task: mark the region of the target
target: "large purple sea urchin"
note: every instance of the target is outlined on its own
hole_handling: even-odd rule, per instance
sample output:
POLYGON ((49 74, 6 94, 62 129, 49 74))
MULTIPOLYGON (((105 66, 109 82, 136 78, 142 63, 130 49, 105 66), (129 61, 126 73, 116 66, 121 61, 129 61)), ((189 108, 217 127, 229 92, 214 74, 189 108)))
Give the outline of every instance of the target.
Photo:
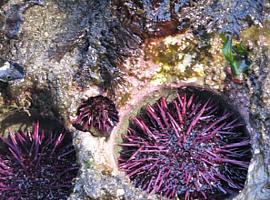
POLYGON ((73 189, 72 180, 76 177, 79 167, 76 161, 75 151, 70 140, 64 132, 60 134, 48 133, 39 130, 39 123, 34 123, 32 132, 27 132, 19 131, 12 133, 6 138, 1 138, 0 161, 0 200, 31 200, 38 199, 61 200, 66 199, 73 189))
POLYGON ((109 136, 113 128, 118 122, 119 121, 118 112, 114 103, 109 99, 100 95, 98 96, 89 98, 88 100, 84 101, 78 109, 77 114, 78 115, 76 119, 73 124, 79 129, 83 131, 89 131, 95 135, 95 134, 103 136, 109 136))
POLYGON ((251 157, 251 150, 250 139, 246 131, 244 122, 237 112, 217 95, 205 90, 191 87, 179 89, 175 98, 171 101, 167 100, 163 97, 155 104, 146 106, 141 112, 139 116, 132 118, 127 132, 123 137, 119 160, 119 167, 123 172, 124 170, 135 186, 141 188, 151 194, 156 193, 168 198, 178 198, 187 200, 192 199, 220 199, 237 194, 244 186, 251 157))

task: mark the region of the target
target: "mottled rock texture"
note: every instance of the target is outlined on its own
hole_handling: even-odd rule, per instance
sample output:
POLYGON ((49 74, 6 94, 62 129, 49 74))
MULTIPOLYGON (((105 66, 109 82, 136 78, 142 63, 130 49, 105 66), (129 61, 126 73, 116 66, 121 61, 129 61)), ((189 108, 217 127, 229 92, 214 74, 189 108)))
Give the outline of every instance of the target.
POLYGON ((252 139, 253 157, 249 170, 247 183, 243 191, 236 199, 268 199, 270 195, 269 186, 269 153, 269 127, 270 82, 269 67, 270 49, 269 26, 269 3, 261 0, 227 1, 202 0, 198 1, 180 0, 169 1, 127 0, 112 1, 106 0, 50 0, 46 1, 36 0, 27 1, 19 0, 7 0, 0 3, 0 55, 2 63, 11 62, 24 67, 24 79, 10 80, 1 84, 1 128, 7 126, 6 119, 15 111, 22 111, 32 115, 57 119, 74 133, 74 142, 81 168, 74 191, 69 199, 159 199, 155 196, 149 196, 132 186, 124 175, 118 171, 113 154, 116 135, 121 132, 119 124, 108 140, 92 136, 88 133, 79 131, 70 125, 82 98, 100 95, 107 96, 115 102, 119 111, 120 123, 125 122, 126 111, 132 113, 141 98, 143 91, 151 92, 153 88, 184 82, 194 82, 209 88, 215 88, 231 99, 232 103, 240 109, 244 116, 252 139), (252 64, 241 85, 233 84, 228 76, 225 80, 224 68, 228 66, 221 54, 222 43, 219 37, 220 33, 232 35, 246 43, 251 50, 250 57, 252 64), (144 60, 145 47, 149 41, 157 44, 168 36, 178 38, 183 49, 179 48, 174 40, 170 39, 169 47, 175 47, 173 56, 183 54, 179 60, 180 72, 184 67, 189 72, 188 76, 183 75, 171 78, 170 69, 171 65, 159 65, 151 60, 144 60), (242 29, 247 29, 248 34, 243 38, 242 29), (197 71, 189 70, 190 66, 195 67, 197 71), (262 25, 266 28, 258 28, 262 25))

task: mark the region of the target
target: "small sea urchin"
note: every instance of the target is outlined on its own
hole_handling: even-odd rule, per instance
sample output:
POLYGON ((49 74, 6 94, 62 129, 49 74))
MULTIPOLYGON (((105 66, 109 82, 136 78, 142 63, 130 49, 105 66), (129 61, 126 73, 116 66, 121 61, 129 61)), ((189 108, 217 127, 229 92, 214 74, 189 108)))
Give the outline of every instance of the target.
POLYGON ((39 130, 39 123, 34 123, 32 132, 28 132, 18 131, 14 133, 10 133, 7 138, 1 138, 0 161, 0 199, 11 200, 30 200, 39 199, 60 200, 67 199, 72 190, 72 180, 76 177, 79 167, 76 160, 75 150, 64 132, 60 134, 48 133, 39 130))
POLYGON ((95 134, 103 136, 109 136, 113 128, 118 122, 119 121, 118 112, 114 103, 109 99, 100 95, 98 96, 89 98, 88 100, 84 101, 80 107, 78 108, 77 115, 78 115, 76 119, 73 124, 79 129, 83 131, 88 131, 94 134, 95 134))
POLYGON ((223 199, 225 197, 237 194, 239 190, 243 189, 251 156, 251 151, 250 138, 246 132, 245 125, 239 114, 220 97, 214 93, 198 88, 189 87, 179 89, 176 96, 171 101, 167 100, 163 97, 156 103, 152 105, 148 105, 141 111, 140 115, 132 118, 127 132, 123 137, 119 160, 119 166, 121 170, 125 172, 135 186, 141 188, 151 194, 156 193, 168 198, 178 198, 187 200, 194 199, 223 199))

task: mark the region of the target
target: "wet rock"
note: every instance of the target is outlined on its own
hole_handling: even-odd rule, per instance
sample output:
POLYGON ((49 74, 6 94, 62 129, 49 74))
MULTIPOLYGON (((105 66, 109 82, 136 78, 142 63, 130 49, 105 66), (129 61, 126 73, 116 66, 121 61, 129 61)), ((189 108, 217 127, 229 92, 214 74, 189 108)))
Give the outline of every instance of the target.
MULTIPOLYGON (((71 125, 70 120, 83 98, 100 95, 106 96, 111 95, 116 100, 120 117, 128 108, 133 111, 133 103, 141 98, 143 93, 150 93, 154 88, 163 85, 194 83, 222 91, 227 88, 226 95, 231 97, 231 101, 242 110, 244 115, 251 116, 246 118, 253 141, 254 156, 249 172, 249 177, 246 187, 237 199, 267 199, 269 195, 268 187, 269 173, 269 109, 269 87, 270 82, 268 66, 269 62, 269 38, 265 35, 258 38, 259 43, 247 41, 255 55, 251 58, 253 64, 242 85, 231 84, 224 71, 226 63, 221 53, 222 44, 218 34, 223 33, 238 34, 242 29, 261 22, 262 18, 269 19, 267 11, 262 12, 262 1, 219 1, 203 0, 199 1, 179 0, 146 1, 142 0, 135 1, 83 0, 79 1, 69 0, 45 0, 43 6, 30 6, 18 16, 19 7, 14 6, 23 1, 15 0, 2 5, 0 15, 0 52, 5 61, 16 63, 24 68, 25 75, 22 81, 13 83, 7 88, 8 92, 1 104, 3 117, 12 109, 25 111, 31 114, 33 110, 44 116, 57 119, 65 124, 74 133, 74 140, 81 165, 81 172, 77 180, 72 199, 159 199, 155 196, 148 196, 132 186, 124 175, 116 171, 117 167, 112 157, 114 140, 113 136, 106 141, 93 138, 90 134, 74 130, 71 125), (174 55, 182 54, 182 58, 171 64, 168 70, 165 65, 170 58, 162 52, 162 48, 157 52, 165 56, 165 62, 153 52, 149 63, 144 57, 144 49, 151 48, 146 41, 151 39, 156 39, 157 45, 163 45, 159 41, 170 41, 170 46, 179 43, 174 55), (162 78, 168 74, 175 77, 155 86, 151 80, 157 74, 162 78), (189 76, 174 76, 190 66, 194 67, 194 73, 189 76), (13 24, 8 29, 4 28, 8 11, 16 14, 10 14, 10 22, 15 19, 13 24), (165 73, 156 73, 159 69, 165 69, 165 73), (194 74, 202 79, 194 81, 194 74), (157 65, 159 61, 163 61, 161 67, 157 65), (190 40, 178 39, 179 38, 190 38, 190 40)), ((253 32, 261 34, 263 30, 259 29, 253 32)), ((253 34, 247 38, 256 38, 253 34)))
MULTIPOLYGON (((58 38, 58 42, 63 44, 56 51, 54 56, 58 56, 59 52, 63 54, 63 49, 69 50, 73 48, 77 45, 79 46, 80 56, 79 61, 79 68, 76 73, 75 78, 78 84, 83 87, 87 86, 89 84, 89 80, 104 89, 113 92, 114 88, 121 84, 121 72, 118 67, 125 57, 133 55, 134 50, 138 47, 142 40, 137 36, 124 28, 116 17, 112 13, 111 1, 103 0, 93 2, 83 2, 77 3, 79 7, 84 4, 87 9, 81 8, 85 10, 81 13, 72 8, 74 13, 69 17, 72 18, 77 17, 77 15, 81 15, 82 19, 79 26, 74 30, 75 34, 68 41, 63 39, 62 35, 58 38), (87 11, 91 10, 91 12, 87 11)), ((71 12, 71 6, 63 2, 59 1, 58 6, 65 12, 71 12)), ((67 26, 71 23, 67 20, 67 26)))
POLYGON ((3 8, 3 13, 2 15, 4 19, 3 20, 3 25, 1 28, 1 33, 2 31, 5 35, 7 37, 10 39, 18 37, 18 35, 21 29, 21 24, 22 24, 24 20, 23 17, 23 13, 30 8, 35 5, 43 5, 43 0, 29 0, 31 1, 19 2, 12 4, 12 3, 3 8))
POLYGON ((259 0, 259 1, 250 0, 246 1, 224 1, 202 0, 198 1, 180 0, 175 0, 171 1, 167 0, 157 1, 150 1, 144 0, 134 1, 122 0, 118 2, 119 17, 121 17, 124 24, 129 24, 130 29, 139 34, 145 37, 162 36, 178 33, 185 30, 187 28, 191 28, 197 31, 203 27, 210 33, 217 31, 221 33, 229 33, 235 35, 239 35, 241 30, 253 24, 260 24, 263 19, 263 1, 259 0))
POLYGON ((16 63, 10 61, 0 60, 0 81, 5 83, 9 83, 8 82, 24 78, 24 71, 23 66, 20 65, 16 63))
POLYGON ((104 161, 102 161, 104 158, 104 149, 106 149, 107 142, 102 141, 102 139, 90 139, 93 137, 86 133, 76 131, 77 136, 74 142, 78 149, 79 155, 78 157, 79 161, 82 165, 80 171, 80 178, 77 182, 74 192, 70 197, 69 200, 86 199, 94 199, 99 200, 106 199, 110 200, 121 199, 129 199, 140 200, 147 199, 156 200, 157 198, 153 196, 146 197, 148 196, 140 191, 129 184, 128 180, 121 175, 113 173, 110 167, 103 165, 104 161), (89 145, 84 145, 87 143, 89 145))
POLYGON ((270 54, 269 47, 269 42, 262 43, 257 37, 266 39, 268 42, 270 38, 265 29, 252 28, 241 35, 243 40, 247 40, 252 48, 253 54, 251 55, 252 61, 252 65, 245 80, 245 84, 241 85, 231 84, 230 82, 227 93, 245 114, 246 119, 249 123, 248 128, 252 138, 253 154, 253 159, 250 166, 249 175, 245 189, 243 191, 236 199, 249 199, 247 200, 256 199, 268 199, 270 195, 269 184, 269 174, 270 176, 269 161, 270 153, 269 149, 270 136, 269 138, 270 122, 269 120, 270 112, 268 108, 270 96, 269 95, 269 76, 270 78, 269 63, 270 54), (256 33, 259 31, 262 32, 260 36, 256 33))

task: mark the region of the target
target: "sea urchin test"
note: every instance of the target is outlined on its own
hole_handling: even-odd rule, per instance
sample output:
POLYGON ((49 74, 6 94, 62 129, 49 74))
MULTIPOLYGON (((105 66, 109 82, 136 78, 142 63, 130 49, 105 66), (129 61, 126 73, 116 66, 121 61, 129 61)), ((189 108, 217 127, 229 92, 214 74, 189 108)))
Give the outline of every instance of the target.
POLYGON ((120 170, 124 171, 135 186, 151 194, 158 194, 167 198, 192 199, 221 199, 238 194, 239 190, 243 189, 251 156, 251 148, 249 135, 246 131, 245 124, 239 114, 218 95, 209 91, 193 87, 186 87, 178 90, 172 100, 161 97, 158 102, 144 107, 136 117, 131 118, 127 133, 123 137, 120 153, 118 161, 120 170))

